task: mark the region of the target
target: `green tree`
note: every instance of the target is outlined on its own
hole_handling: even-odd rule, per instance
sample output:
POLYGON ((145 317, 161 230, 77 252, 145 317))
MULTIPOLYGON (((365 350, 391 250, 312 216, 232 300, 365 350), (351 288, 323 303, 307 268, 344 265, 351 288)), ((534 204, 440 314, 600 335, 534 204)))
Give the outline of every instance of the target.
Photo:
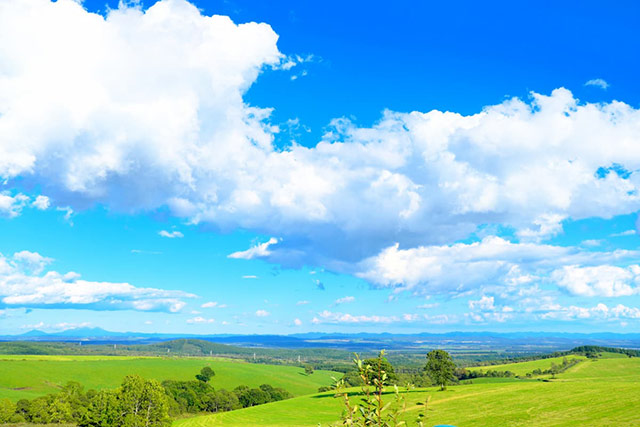
POLYGON ((427 355, 427 362, 424 369, 429 376, 435 383, 441 387, 441 390, 445 390, 448 382, 453 378, 453 374, 455 369, 455 365, 449 353, 443 350, 432 350, 427 355))
POLYGON ((215 376, 215 372, 208 366, 201 369, 200 373, 196 375, 196 379, 205 383, 209 382, 212 377, 215 376))
POLYGON ((364 366, 370 365, 371 369, 367 371, 368 380, 372 385, 375 380, 382 381, 383 374, 385 376, 384 381, 384 385, 396 383, 397 379, 397 376, 393 367, 389 361, 382 355, 385 353, 381 353, 378 357, 364 360, 362 362, 364 366))
POLYGON ((102 390, 91 394, 90 402, 85 420, 78 425, 82 426, 109 427, 117 425, 120 419, 120 407, 116 391, 108 390, 102 390))
POLYGON ((312 366, 308 365, 306 365, 305 368, 305 373, 306 375, 310 375, 313 374, 314 370, 312 366))
POLYGON ((118 394, 119 407, 120 411, 120 419, 117 425, 123 427, 157 427, 170 425, 171 421, 168 414, 168 398, 161 384, 155 380, 146 380, 136 375, 131 375, 124 378, 123 382, 118 394))
POLYGON ((16 405, 8 399, 4 398, 5 399, 0 399, 0 424, 9 423, 12 419, 15 413, 16 409, 16 405))

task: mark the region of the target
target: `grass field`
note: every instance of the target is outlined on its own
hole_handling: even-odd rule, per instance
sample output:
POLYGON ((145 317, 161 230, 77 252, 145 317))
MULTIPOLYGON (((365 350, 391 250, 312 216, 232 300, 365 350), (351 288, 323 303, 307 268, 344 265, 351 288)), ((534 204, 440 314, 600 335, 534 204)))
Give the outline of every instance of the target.
MULTIPOLYGON (((516 375, 523 376, 531 372, 536 369, 539 369, 543 371, 551 368, 552 363, 558 365, 562 365, 563 357, 557 357, 517 363, 503 364, 468 368, 469 371, 481 371, 485 372, 490 370, 497 371, 511 371, 516 375)), ((587 357, 576 355, 571 355, 566 357, 568 361, 575 359, 583 360, 587 357)), ((627 356, 623 355, 619 355, 626 358, 627 356)))
MULTIPOLYGON (((412 423, 424 408, 423 401, 431 395, 426 425, 447 424, 464 426, 639 426, 640 419, 640 358, 612 358, 585 360, 570 368, 553 381, 519 380, 496 382, 481 382, 451 387, 442 393, 435 388, 413 390, 407 394, 407 411, 404 418, 412 423)), ((341 402, 329 393, 322 393, 231 412, 179 420, 174 423, 174 427, 243 426, 317 426, 320 422, 325 426, 336 420, 341 412, 341 402)), ((510 371, 525 373, 540 366, 525 363, 508 365, 510 371)), ((550 359, 545 359, 545 367, 550 366, 550 359)))
POLYGON ((212 381, 213 387, 231 389, 242 384, 255 387, 265 383, 284 388, 295 396, 299 396, 316 392, 318 387, 332 384, 331 376, 341 377, 341 373, 319 370, 310 375, 305 375, 302 368, 295 367, 245 363, 226 359, 196 358, 124 357, 113 356, 0 356, 0 398, 8 398, 14 401, 23 398, 32 398, 45 394, 55 392, 69 380, 78 381, 88 389, 114 388, 119 386, 124 376, 134 374, 159 380, 172 379, 185 380, 194 378, 201 368, 210 365, 216 374, 212 381))

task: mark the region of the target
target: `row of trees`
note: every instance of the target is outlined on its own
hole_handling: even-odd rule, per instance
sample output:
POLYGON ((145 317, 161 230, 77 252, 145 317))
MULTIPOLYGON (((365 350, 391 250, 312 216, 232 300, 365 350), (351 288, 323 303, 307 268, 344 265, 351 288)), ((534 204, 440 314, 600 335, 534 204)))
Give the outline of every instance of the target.
MULTIPOLYGON (((458 371, 449 353, 443 350, 433 350, 427 354, 427 361, 422 371, 408 378, 403 378, 405 383, 410 383, 416 386, 424 386, 437 385, 444 389, 451 382, 456 382, 458 378, 455 375, 458 371)), ((396 384, 400 383, 400 378, 391 363, 383 356, 379 356, 376 358, 372 358, 361 361, 364 366, 376 366, 377 368, 366 372, 369 377, 365 381, 359 369, 357 368, 344 374, 340 381, 344 386, 351 387, 361 387, 367 382, 373 384, 375 378, 380 380, 382 374, 377 372, 384 372, 386 376, 385 380, 387 384, 396 384)), ((320 387, 319 392, 332 390, 332 387, 320 387)))
POLYGON ((0 399, 0 424, 12 423, 57 424, 69 423, 84 427, 161 427, 170 425, 172 417, 185 413, 212 412, 228 411, 285 399, 292 397, 286 390, 265 384, 255 389, 242 385, 231 391, 221 389, 216 391, 209 381, 215 374, 211 368, 205 367, 196 376, 196 380, 186 381, 167 380, 161 383, 155 380, 148 380, 136 375, 125 377, 120 387, 114 390, 89 390, 85 392, 82 385, 76 382, 70 382, 57 393, 36 398, 32 400, 22 399, 15 404, 7 399, 0 399))
POLYGON ((6 399, 0 401, 0 423, 16 423, 53 424, 72 423, 81 426, 105 427, 110 426, 135 427, 142 426, 168 426, 172 423, 169 414, 169 399, 161 384, 154 380, 147 380, 135 375, 124 377, 121 387, 115 390, 90 390, 85 393, 82 385, 76 382, 70 382, 58 393, 40 397, 32 400, 21 399, 15 404, 6 399))

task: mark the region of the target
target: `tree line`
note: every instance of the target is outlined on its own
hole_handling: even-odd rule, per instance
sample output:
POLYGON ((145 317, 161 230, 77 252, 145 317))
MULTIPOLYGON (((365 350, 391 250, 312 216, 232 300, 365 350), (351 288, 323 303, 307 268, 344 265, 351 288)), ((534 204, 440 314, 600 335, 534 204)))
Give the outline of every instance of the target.
POLYGON ((284 389, 265 384, 253 389, 243 384, 230 391, 223 389, 216 390, 209 382, 216 373, 209 367, 205 367, 196 375, 196 379, 184 381, 168 380, 161 383, 153 379, 149 380, 136 375, 131 375, 124 378, 120 387, 114 390, 89 390, 85 392, 83 386, 75 381, 69 382, 57 393, 39 397, 30 400, 22 399, 15 403, 7 399, 0 399, 0 424, 15 423, 54 424, 75 424, 81 427, 162 427, 171 425, 172 418, 185 413, 214 412, 228 411, 290 398, 291 394, 284 389))

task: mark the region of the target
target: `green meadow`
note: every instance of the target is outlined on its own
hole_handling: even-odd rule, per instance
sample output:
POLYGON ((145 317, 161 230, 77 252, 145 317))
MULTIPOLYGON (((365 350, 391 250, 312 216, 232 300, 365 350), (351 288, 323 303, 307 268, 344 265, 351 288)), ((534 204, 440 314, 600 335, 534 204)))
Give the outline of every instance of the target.
POLYGON ((195 375, 205 366, 210 366, 216 374, 211 383, 217 389, 223 388, 230 390, 239 385, 256 387, 264 383, 283 388, 295 396, 299 396, 316 392, 318 388, 332 384, 332 376, 341 377, 341 373, 318 370, 307 376, 300 367, 246 363, 228 359, 200 358, 123 357, 115 356, 11 356, 0 356, 0 398, 8 398, 14 401, 24 398, 31 399, 42 395, 59 391, 60 387, 72 380, 83 384, 86 389, 117 388, 125 375, 134 374, 151 379, 193 380, 195 375))
MULTIPOLYGON (((459 426, 636 426, 640 425, 640 358, 625 358, 613 356, 596 360, 585 359, 562 373, 555 379, 536 380, 496 379, 481 378, 468 385, 451 386, 445 391, 440 391, 436 388, 415 389, 407 392, 405 420, 414 425, 419 414, 425 412, 425 400, 430 397, 425 425, 449 424, 459 426)), ((334 398, 333 393, 320 393, 235 411, 178 420, 174 422, 174 427, 241 426, 317 426, 319 422, 326 426, 338 420, 342 409, 341 400, 334 398)), ((544 359, 539 361, 518 363, 489 367, 493 369, 507 369, 520 374, 524 374, 536 368, 547 369, 553 359, 544 359)))
MULTIPOLYGON (((556 357, 523 362, 506 364, 492 365, 468 368, 469 371, 480 371, 485 372, 490 370, 497 371, 510 371, 519 376, 523 376, 531 372, 536 369, 539 369, 543 371, 551 368, 552 364, 558 365, 562 365, 564 357, 556 357)), ((575 355, 570 355, 565 358, 569 361, 575 359, 582 360, 587 359, 583 356, 575 355)), ((617 356, 628 357, 625 355, 615 355, 617 356)))

